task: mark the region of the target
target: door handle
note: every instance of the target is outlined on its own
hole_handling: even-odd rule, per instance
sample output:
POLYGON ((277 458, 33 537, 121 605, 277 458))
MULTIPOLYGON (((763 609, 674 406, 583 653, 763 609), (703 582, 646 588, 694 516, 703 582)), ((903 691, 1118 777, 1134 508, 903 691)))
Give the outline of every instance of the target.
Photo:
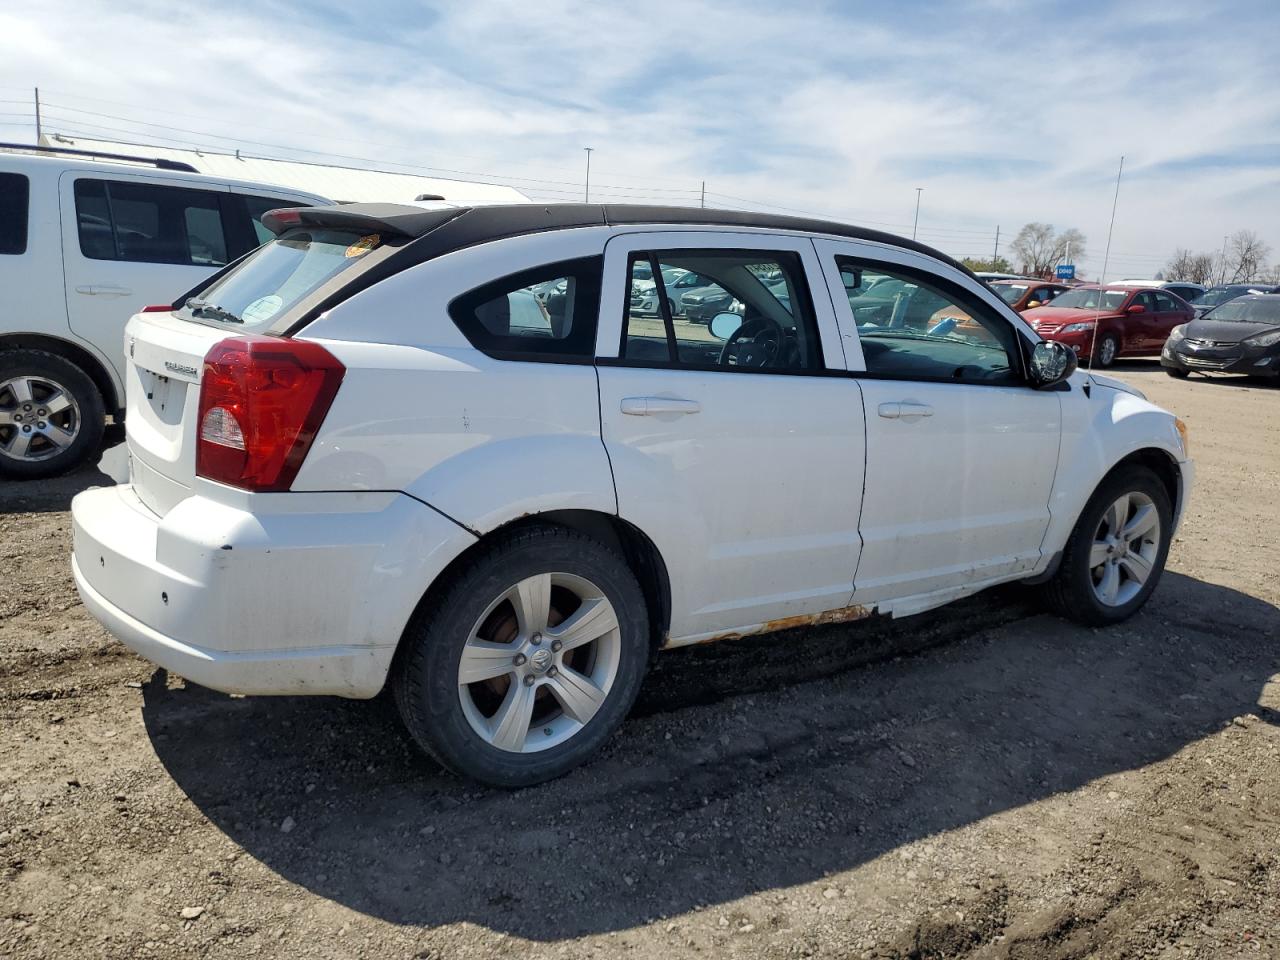
POLYGON ((621 399, 620 409, 623 414, 637 416, 651 416, 663 414, 691 414, 698 413, 701 408, 699 402, 691 400, 661 397, 630 397, 621 399))
POLYGON ((881 418, 890 419, 901 419, 912 421, 925 417, 931 417, 934 411, 930 405, 913 401, 885 402, 878 405, 878 414, 881 418))
POLYGON ((115 285, 105 284, 97 284, 93 285, 80 285, 75 288, 78 293, 94 296, 127 296, 132 294, 131 289, 115 285))

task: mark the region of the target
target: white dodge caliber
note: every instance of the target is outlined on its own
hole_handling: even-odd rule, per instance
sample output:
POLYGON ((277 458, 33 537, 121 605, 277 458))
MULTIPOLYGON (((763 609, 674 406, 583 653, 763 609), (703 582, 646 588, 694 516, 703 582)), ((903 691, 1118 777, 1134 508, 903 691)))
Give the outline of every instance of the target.
POLYGON ((654 650, 725 637, 924 610, 1002 581, 1039 582, 1055 610, 1093 626, 1118 622, 1142 607, 1157 583, 1193 477, 1182 423, 1121 383, 1076 371, 1072 352, 1040 338, 977 278, 939 252, 897 237, 828 222, 719 211, 599 205, 453 206, 351 205, 278 211, 264 219, 278 238, 223 270, 178 303, 138 313, 126 328, 129 483, 82 493, 74 500, 74 576, 86 606, 134 651, 198 684, 233 693, 374 696, 390 683, 412 737, 449 768, 493 785, 520 786, 558 776, 591 756, 626 717, 654 650), (663 290, 659 315, 630 314, 633 280, 696 272, 721 313, 673 317, 663 290))

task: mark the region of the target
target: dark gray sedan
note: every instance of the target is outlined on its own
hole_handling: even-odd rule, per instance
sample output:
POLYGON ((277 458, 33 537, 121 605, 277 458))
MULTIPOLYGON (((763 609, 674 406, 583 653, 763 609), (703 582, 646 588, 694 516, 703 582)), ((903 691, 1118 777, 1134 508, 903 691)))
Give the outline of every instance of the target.
POLYGON ((1197 370, 1235 373, 1273 377, 1280 376, 1280 294, 1247 294, 1226 302, 1194 320, 1173 329, 1163 349, 1161 362, 1171 376, 1182 378, 1197 370))

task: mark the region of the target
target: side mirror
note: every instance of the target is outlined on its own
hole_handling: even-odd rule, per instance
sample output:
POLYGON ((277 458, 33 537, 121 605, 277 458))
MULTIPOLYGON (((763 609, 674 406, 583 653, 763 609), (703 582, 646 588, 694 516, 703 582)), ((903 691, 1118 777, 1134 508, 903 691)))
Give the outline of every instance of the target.
POLYGON ((710 333, 718 339, 727 341, 742 324, 743 318, 735 313, 723 312, 715 315, 710 322, 709 327, 710 333))
POLYGON ((1132 304, 1127 308, 1126 313, 1131 314, 1141 314, 1146 312, 1145 306, 1141 304, 1132 304))
POLYGON ((1077 356, 1072 349, 1057 341, 1042 341, 1034 347, 1030 361, 1030 374, 1033 385, 1037 388, 1049 387, 1065 380, 1076 370, 1078 363, 1077 356))

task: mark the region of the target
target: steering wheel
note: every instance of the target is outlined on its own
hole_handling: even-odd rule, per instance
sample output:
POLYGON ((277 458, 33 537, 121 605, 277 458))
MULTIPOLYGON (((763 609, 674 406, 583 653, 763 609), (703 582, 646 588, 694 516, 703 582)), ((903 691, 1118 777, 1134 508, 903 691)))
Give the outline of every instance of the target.
POLYGON ((719 365, 728 366, 764 367, 772 365, 779 358, 785 339, 785 333, 780 323, 761 313, 738 327, 725 342, 719 358, 719 365))

